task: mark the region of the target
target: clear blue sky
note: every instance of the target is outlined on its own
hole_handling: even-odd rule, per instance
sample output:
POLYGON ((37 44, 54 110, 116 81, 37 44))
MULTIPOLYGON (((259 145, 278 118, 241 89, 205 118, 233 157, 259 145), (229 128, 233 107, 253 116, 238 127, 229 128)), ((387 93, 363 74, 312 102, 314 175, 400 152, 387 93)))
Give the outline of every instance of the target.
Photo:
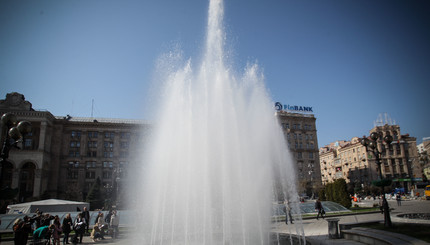
MULTIPOLYGON (((241 71, 248 62, 256 62, 263 68, 267 86, 273 101, 279 101, 285 104, 312 106, 317 120, 319 147, 337 140, 368 134, 379 113, 387 112, 401 127, 402 133, 408 133, 421 142, 422 137, 430 136, 430 113, 428 96, 430 92, 430 1, 376 0, 225 0, 225 26, 227 34, 227 44, 236 70, 241 71)), ((22 0, 1 0, 0 8, 0 98, 13 91, 23 93, 36 109, 45 109, 58 116, 70 115, 90 117, 94 98, 94 117, 149 119, 143 108, 151 104, 151 91, 155 62, 159 56, 179 45, 186 57, 198 58, 204 43, 208 0, 76 0, 70 1, 22 0)))

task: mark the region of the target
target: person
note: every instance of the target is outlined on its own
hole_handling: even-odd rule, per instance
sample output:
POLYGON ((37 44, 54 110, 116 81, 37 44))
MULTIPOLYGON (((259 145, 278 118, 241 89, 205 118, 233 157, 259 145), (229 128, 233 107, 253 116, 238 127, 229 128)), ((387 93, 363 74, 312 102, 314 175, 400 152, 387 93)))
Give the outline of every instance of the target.
POLYGON ((103 240, 104 238, 105 232, 108 228, 108 225, 106 224, 103 212, 100 212, 98 215, 97 219, 96 217, 96 224, 100 230, 100 232, 103 240))
POLYGON ((283 210, 286 215, 285 219, 285 223, 288 225, 289 220, 292 225, 293 223, 293 221, 291 213, 291 208, 288 202, 289 201, 286 201, 284 206, 283 210))
POLYGON ((49 226, 51 222, 51 219, 52 221, 55 217, 47 213, 45 214, 43 214, 45 215, 41 217, 40 225, 43 226, 49 226))
POLYGON ((95 242, 100 239, 104 239, 104 237, 103 237, 101 229, 98 227, 100 227, 98 223, 96 223, 93 228, 92 232, 91 233, 91 237, 94 242, 95 242))
POLYGON ((400 193, 397 193, 396 195, 397 205, 400 206, 401 206, 401 197, 400 193))
POLYGON ((315 203, 315 210, 319 212, 318 213, 316 219, 318 220, 319 218, 320 213, 321 215, 321 216, 324 220, 324 214, 325 212, 322 206, 320 199, 317 199, 315 203))
POLYGON ((83 235, 85 231, 86 227, 86 222, 84 218, 82 217, 82 213, 79 213, 76 219, 75 220, 74 225, 73 227, 75 231, 75 235, 72 242, 75 243, 80 242, 78 243, 82 243, 83 235))
POLYGON ((42 226, 38 228, 33 232, 33 241, 35 241, 35 243, 40 240, 43 239, 49 239, 50 235, 50 233, 49 226, 42 226))
POLYGON ((84 207, 83 210, 82 215, 81 217, 85 219, 86 224, 85 225, 85 231, 88 235, 89 233, 89 229, 90 215, 88 209, 87 211, 87 207, 84 207))
POLYGON ((69 212, 63 220, 62 227, 63 233, 64 231, 63 244, 69 244, 69 235, 71 231, 72 227, 72 225, 73 221, 72 221, 70 213, 69 212))
POLYGON ((62 230, 60 221, 59 216, 56 216, 55 215, 53 225, 52 223, 51 228, 53 236, 53 245, 60 245, 60 237, 63 230, 62 230))
POLYGON ((113 231, 112 239, 113 238, 117 238, 119 230, 118 228, 119 226, 119 218, 116 211, 113 211, 112 214, 110 222, 110 227, 112 227, 113 231))
POLYGON ((17 219, 14 224, 13 226, 14 236, 14 244, 17 245, 23 245, 27 244, 28 236, 28 234, 32 231, 31 229, 31 225, 30 218, 27 216, 25 216, 24 219, 17 219))

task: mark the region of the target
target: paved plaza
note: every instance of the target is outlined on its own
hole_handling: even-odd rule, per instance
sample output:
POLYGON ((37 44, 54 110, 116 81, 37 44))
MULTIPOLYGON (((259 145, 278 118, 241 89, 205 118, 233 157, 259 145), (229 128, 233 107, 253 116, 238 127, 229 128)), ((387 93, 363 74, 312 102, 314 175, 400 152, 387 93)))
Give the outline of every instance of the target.
MULTIPOLYGON (((300 233, 303 231, 308 241, 310 241, 312 245, 339 244, 362 244, 351 240, 341 239, 329 239, 328 232, 328 222, 324 219, 317 220, 314 218, 309 218, 301 221, 297 221, 292 225, 287 226, 284 222, 274 223, 273 226, 273 230, 281 233, 294 234, 300 233)), ((389 204, 392 209, 391 215, 393 222, 396 222, 395 215, 402 213, 430 213, 430 201, 420 200, 408 200, 402 201, 402 206, 397 206, 396 201, 390 199, 389 204)), ((339 216, 335 216, 340 219, 339 224, 364 222, 373 221, 383 221, 383 214, 379 213, 370 213, 366 214, 349 215, 339 216)), ((131 244, 126 235, 122 235, 118 240, 113 240, 109 237, 105 240, 97 242, 93 242, 89 236, 85 236, 84 239, 83 244, 107 244, 118 245, 131 244)), ((3 241, 1 245, 12 245, 14 241, 3 241)), ((363 201, 359 204, 370 205, 373 201, 363 201)), ((403 220, 403 222, 408 222, 408 220, 403 220)))

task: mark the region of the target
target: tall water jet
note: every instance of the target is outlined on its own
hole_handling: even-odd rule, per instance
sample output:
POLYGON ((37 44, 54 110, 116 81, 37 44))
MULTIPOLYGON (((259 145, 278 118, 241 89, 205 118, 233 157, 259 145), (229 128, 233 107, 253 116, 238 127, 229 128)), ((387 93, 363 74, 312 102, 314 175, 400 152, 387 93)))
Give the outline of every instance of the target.
MULTIPOLYGON (((288 198, 293 202, 297 197, 293 164, 288 152, 286 143, 274 113, 273 104, 264 86, 264 77, 259 71, 257 65, 248 65, 241 76, 226 67, 224 54, 223 5, 222 0, 211 0, 209 6, 206 46, 201 63, 197 68, 193 68, 191 61, 184 62, 180 68, 166 72, 162 104, 157 107, 162 109, 155 122, 155 127, 143 168, 139 174, 141 181, 138 193, 139 243, 152 244, 270 244, 271 215, 273 202, 288 198)), ((296 203, 292 208, 298 210, 296 203)))

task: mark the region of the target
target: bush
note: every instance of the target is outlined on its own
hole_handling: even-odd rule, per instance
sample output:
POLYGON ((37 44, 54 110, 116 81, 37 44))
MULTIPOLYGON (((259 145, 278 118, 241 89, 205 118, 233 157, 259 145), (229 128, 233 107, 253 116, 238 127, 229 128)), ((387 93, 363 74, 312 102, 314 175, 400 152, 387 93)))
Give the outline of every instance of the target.
POLYGON ((332 201, 338 203, 347 208, 350 208, 352 205, 351 200, 349 196, 349 194, 347 190, 347 185, 345 180, 341 178, 336 180, 332 183, 327 184, 325 188, 325 190, 326 196, 328 201, 332 201))

